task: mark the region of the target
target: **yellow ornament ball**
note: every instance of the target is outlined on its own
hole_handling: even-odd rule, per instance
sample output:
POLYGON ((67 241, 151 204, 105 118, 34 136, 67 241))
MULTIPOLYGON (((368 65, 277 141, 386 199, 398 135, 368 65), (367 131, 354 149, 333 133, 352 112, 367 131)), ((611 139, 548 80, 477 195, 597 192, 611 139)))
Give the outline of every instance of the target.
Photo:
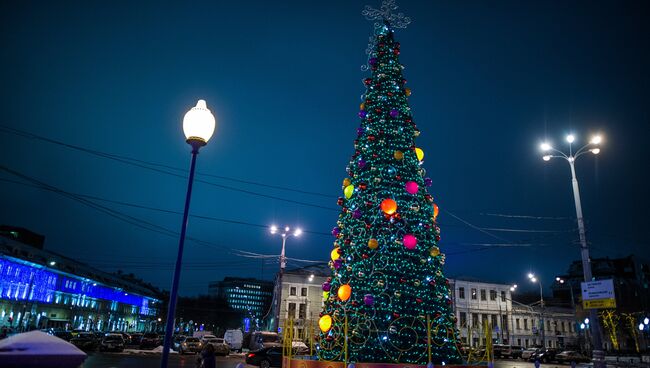
POLYGON ((350 298, 351 294, 351 289, 350 285, 346 284, 339 286, 339 288, 337 294, 340 300, 342 301, 346 301, 350 298))
POLYGON ((431 255, 429 256, 435 257, 439 255, 440 254, 440 250, 437 246, 433 246, 430 250, 429 254, 431 255))
POLYGON ((422 161, 424 157, 424 151, 420 148, 415 148, 416 155, 419 161, 422 161))
POLYGON ((331 329, 332 323, 332 318, 331 316, 326 314, 322 316, 319 320, 319 326, 321 330, 323 333, 327 332, 331 329))
POLYGON ((404 155, 402 151, 396 150, 394 153, 394 158, 397 160, 402 160, 404 156, 404 155))
POLYGON ((346 187, 350 185, 351 184, 351 180, 349 178, 345 178, 343 181, 343 187, 346 187))
POLYGON ((332 261, 334 261, 340 258, 339 248, 334 248, 331 252, 330 256, 331 256, 332 261))
POLYGON ((327 300, 329 298, 330 294, 328 291, 324 291, 323 294, 323 300, 327 300))
POLYGON ((378 243, 377 239, 371 238, 368 242, 368 246, 369 248, 374 250, 375 249, 378 247, 378 243))
POLYGON ((411 95, 412 92, 410 88, 406 87, 408 88, 405 88, 405 93, 407 97, 411 95))
POLYGON ((365 108, 365 103, 361 103, 360 106, 360 110, 364 110, 365 108))
POLYGON ((345 187, 344 192, 345 198, 348 199, 353 195, 354 191, 354 187, 353 185, 349 185, 345 187))

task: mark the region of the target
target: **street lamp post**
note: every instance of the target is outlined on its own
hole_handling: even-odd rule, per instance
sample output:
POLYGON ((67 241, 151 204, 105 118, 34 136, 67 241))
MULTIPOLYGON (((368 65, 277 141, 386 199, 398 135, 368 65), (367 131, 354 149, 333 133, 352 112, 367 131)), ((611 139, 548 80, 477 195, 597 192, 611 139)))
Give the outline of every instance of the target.
POLYGON ((571 306, 575 314, 575 306, 574 293, 571 282, 562 278, 558 277, 556 277, 556 282, 557 282, 562 285, 566 283, 569 287, 570 292, 570 296, 571 306))
POLYGON ((544 348, 546 348, 545 333, 544 309, 545 308, 543 296, 543 288, 541 280, 533 275, 535 274, 529 273, 528 278, 531 282, 540 284, 539 285, 540 291, 540 301, 541 311, 540 315, 541 333, 542 344, 544 348))
MULTIPOLYGON (((544 161, 548 161, 553 158, 563 158, 569 163, 572 177, 572 184, 581 248, 581 253, 584 281, 587 282, 592 281, 592 274, 588 244, 586 240, 585 229, 578 184, 575 171, 575 161, 581 156, 589 152, 595 155, 601 152, 600 144, 603 138, 599 135, 594 136, 590 141, 575 152, 573 152, 572 145, 575 140, 575 136, 571 134, 566 136, 566 140, 569 144, 569 153, 567 154, 559 150, 554 148, 547 142, 542 143, 540 147, 542 151, 553 153, 542 156, 544 161)), ((600 331, 600 325, 596 309, 590 309, 591 331, 593 354, 595 368, 601 368, 605 366, 604 359, 604 353, 602 350, 602 343, 600 331)))
POLYGON ((275 321, 271 327, 275 331, 277 331, 279 327, 280 310, 281 306, 282 290, 282 280, 286 265, 285 247, 287 238, 291 236, 299 237, 302 233, 302 229, 298 228, 291 232, 291 228, 287 226, 283 229, 279 229, 274 224, 270 229, 271 234, 279 234, 282 238, 282 245, 280 257, 280 271, 278 277, 278 281, 276 287, 276 298, 275 302, 276 304, 275 308, 276 312, 274 317, 275 321))
POLYGON ((185 114, 183 121, 183 130, 186 137, 186 141, 192 148, 190 169, 180 236, 178 251, 168 307, 163 350, 161 362, 161 368, 166 368, 168 363, 169 353, 174 329, 175 313, 182 260, 185 236, 188 219, 190 201, 197 157, 200 147, 204 146, 214 133, 215 125, 215 119, 204 100, 198 100, 197 104, 185 114))

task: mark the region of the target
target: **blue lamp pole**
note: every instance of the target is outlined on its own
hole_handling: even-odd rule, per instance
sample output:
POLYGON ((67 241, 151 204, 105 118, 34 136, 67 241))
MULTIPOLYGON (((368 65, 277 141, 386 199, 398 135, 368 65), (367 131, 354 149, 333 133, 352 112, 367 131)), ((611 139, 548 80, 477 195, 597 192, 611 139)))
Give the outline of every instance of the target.
POLYGON ((180 277, 184 244, 188 219, 189 209, 197 156, 200 148, 206 145, 208 141, 214 133, 215 125, 215 118, 207 107, 205 100, 199 100, 195 106, 185 114, 183 121, 183 128, 187 143, 192 147, 191 156, 191 162, 184 210, 177 257, 168 307, 165 331, 165 336, 161 364, 161 368, 166 368, 168 364, 169 354, 173 337, 175 314, 178 292, 178 286, 180 277))

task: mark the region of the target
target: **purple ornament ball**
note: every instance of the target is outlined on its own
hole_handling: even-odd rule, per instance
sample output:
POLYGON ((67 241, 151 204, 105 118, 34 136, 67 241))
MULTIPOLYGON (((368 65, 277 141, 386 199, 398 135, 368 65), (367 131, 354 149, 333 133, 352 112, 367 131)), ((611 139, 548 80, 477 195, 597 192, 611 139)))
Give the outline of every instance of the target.
POLYGON ((331 284, 328 282, 326 282, 322 284, 322 290, 326 292, 329 292, 331 289, 331 284))
POLYGON ((367 116, 367 112, 364 110, 360 110, 358 114, 359 117, 363 119, 364 118, 367 116))
POLYGON ((342 261, 340 259, 336 259, 338 260, 333 261, 333 265, 336 270, 338 270, 342 265, 342 261))
POLYGON ((339 235, 340 231, 341 230, 337 227, 334 227, 331 232, 334 237, 337 237, 339 235))
POLYGON ((366 166, 366 162, 362 159, 360 159, 357 164, 358 164, 358 167, 362 169, 366 166))
POLYGON ((358 137, 360 137, 363 135, 364 129, 362 127, 358 127, 360 128, 357 128, 357 133, 358 137))
POLYGON ((369 64, 371 65, 375 65, 377 62, 377 58, 373 57, 369 59, 369 64))
POLYGON ((352 216, 356 219, 360 218, 362 214, 360 210, 359 209, 355 209, 357 210, 354 210, 352 216))
POLYGON ((390 112, 390 116, 394 118, 396 118, 399 114, 398 110, 396 109, 392 109, 390 112))
POLYGON ((428 187, 432 186, 432 179, 428 177, 424 179, 424 184, 428 187))
POLYGON ((366 294, 363 300, 365 305, 370 306, 374 304, 374 296, 370 294, 366 294))

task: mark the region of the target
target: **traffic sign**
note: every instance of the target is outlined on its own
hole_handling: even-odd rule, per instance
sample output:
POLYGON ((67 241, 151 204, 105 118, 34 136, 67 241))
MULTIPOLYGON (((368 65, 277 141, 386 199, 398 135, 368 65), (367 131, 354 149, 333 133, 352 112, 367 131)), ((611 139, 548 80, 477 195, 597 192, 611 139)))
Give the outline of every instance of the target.
POLYGON ((614 289, 612 278, 605 280, 600 280, 581 283, 583 306, 584 309, 615 308, 616 308, 616 305, 614 289))
POLYGON ((616 302, 614 298, 609 298, 607 299, 591 300, 587 300, 583 301, 583 308, 586 309, 599 309, 612 308, 616 308, 616 302))

